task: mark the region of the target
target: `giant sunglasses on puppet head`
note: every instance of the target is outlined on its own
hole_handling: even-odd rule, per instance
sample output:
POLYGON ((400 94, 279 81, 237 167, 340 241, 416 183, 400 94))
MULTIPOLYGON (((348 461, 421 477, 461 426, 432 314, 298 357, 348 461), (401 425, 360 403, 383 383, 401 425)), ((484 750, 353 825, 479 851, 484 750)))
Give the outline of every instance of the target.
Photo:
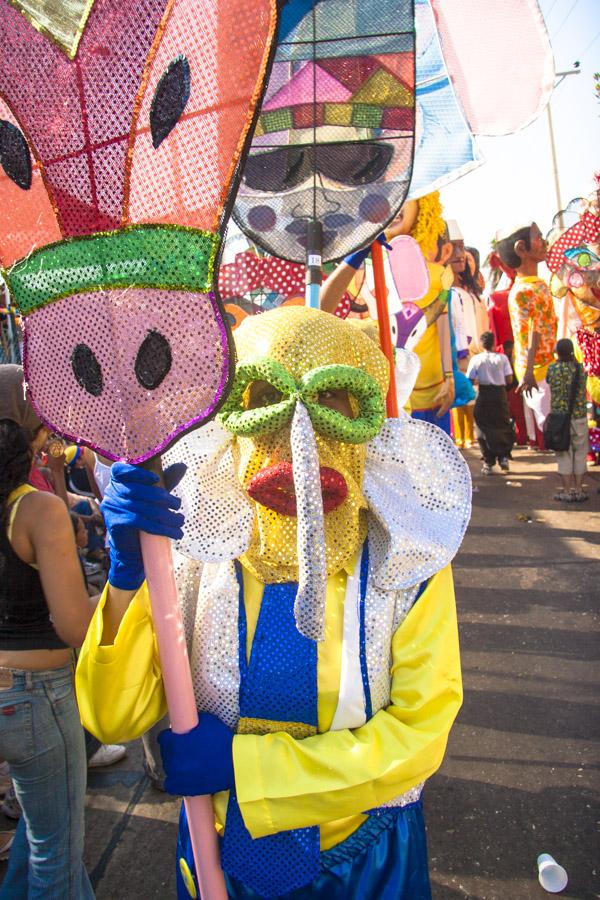
POLYGON ((234 363, 229 334, 214 283, 223 232, 266 71, 276 18, 276 0, 205 0, 201 10, 195 0, 100 0, 74 5, 0 0, 0 263, 17 307, 25 317, 25 370, 33 404, 52 429, 99 450, 105 456, 139 462, 162 450, 180 433, 212 416, 226 395, 234 363))
POLYGON ((399 0, 293 0, 282 8, 276 55, 251 148, 246 161, 233 215, 240 228, 269 253, 297 262, 306 260, 307 222, 317 218, 323 225, 323 261, 327 262, 373 240, 401 205, 408 189, 411 174, 414 138, 414 23, 412 3, 399 0))

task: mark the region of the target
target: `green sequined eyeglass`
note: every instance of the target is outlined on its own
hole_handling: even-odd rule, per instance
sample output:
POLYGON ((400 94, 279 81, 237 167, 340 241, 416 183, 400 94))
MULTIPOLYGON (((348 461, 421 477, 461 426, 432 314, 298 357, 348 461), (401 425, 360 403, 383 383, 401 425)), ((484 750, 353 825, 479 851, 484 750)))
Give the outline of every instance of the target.
POLYGON ((239 436, 256 436, 276 431, 290 423, 297 399, 301 399, 309 414, 315 430, 325 437, 347 443, 365 443, 379 432, 385 418, 385 407, 381 390, 377 380, 361 369, 341 364, 326 365, 312 370, 296 381, 279 362, 267 357, 261 357, 238 365, 232 390, 219 416, 220 422, 226 429, 239 436), (346 406, 349 412, 357 410, 356 415, 348 415, 333 406, 346 406), (350 403, 337 402, 347 396, 350 403))

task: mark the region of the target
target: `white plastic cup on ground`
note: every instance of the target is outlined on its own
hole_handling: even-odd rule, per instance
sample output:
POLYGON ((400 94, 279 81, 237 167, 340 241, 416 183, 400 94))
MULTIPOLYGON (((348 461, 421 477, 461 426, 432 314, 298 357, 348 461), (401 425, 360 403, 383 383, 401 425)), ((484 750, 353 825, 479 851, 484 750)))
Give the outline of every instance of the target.
POLYGON ((544 853, 539 855, 537 860, 538 868, 538 876, 540 884, 547 892, 554 893, 558 893, 564 890, 568 882, 568 875, 564 868, 558 864, 550 854, 544 853))

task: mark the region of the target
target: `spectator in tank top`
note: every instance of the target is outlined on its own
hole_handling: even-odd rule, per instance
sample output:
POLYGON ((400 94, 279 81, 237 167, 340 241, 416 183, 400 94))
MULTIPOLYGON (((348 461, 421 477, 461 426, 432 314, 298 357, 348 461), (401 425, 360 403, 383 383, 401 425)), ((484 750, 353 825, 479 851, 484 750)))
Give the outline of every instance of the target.
POLYGON ((15 835, 8 868, 0 889, 1 900, 19 897, 71 897, 86 900, 94 896, 82 859, 84 831, 84 805, 86 766, 83 732, 74 693, 72 648, 82 644, 93 611, 79 563, 71 523, 65 504, 47 492, 38 491, 28 484, 32 461, 32 443, 42 426, 25 397, 20 366, 1 366, 0 377, 0 758, 7 759, 22 813, 15 835))

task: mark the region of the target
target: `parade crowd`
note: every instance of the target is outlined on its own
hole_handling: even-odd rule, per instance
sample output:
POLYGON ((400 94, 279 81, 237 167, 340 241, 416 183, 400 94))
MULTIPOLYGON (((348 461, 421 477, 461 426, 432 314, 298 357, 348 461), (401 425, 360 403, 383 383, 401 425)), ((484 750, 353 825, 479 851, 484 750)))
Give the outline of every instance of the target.
MULTIPOLYGON (((389 580, 372 581, 367 557, 381 554, 373 528, 331 502, 336 524, 324 526, 325 544, 337 562, 327 570, 326 611, 339 635, 350 627, 343 614, 331 612, 351 583, 359 600, 366 590, 373 604, 392 594, 395 614, 368 637, 369 679, 352 663, 366 706, 343 708, 335 685, 325 690, 310 647, 298 646, 293 595, 274 596, 273 566, 294 584, 306 560, 291 564, 287 519, 273 500, 256 502, 260 538, 232 553, 236 571, 216 553, 208 587, 204 567, 199 589, 243 592, 246 618, 239 638, 248 642, 235 675, 242 685, 237 714, 228 715, 219 687, 207 688, 211 672, 200 672, 202 654, 224 668, 232 661, 213 657, 198 635, 205 626, 200 602, 181 599, 192 629, 191 652, 204 709, 198 734, 185 752, 202 758, 210 775, 182 774, 182 750, 171 746, 164 701, 154 675, 152 646, 138 675, 149 704, 135 728, 102 723, 133 720, 130 709, 112 709, 99 687, 98 657, 120 652, 118 636, 153 635, 143 595, 144 575, 137 534, 145 507, 155 504, 167 533, 186 534, 178 502, 149 475, 101 457, 89 448, 63 442, 40 421, 24 393, 21 367, 0 366, 0 788, 4 796, 0 811, 19 825, 0 834, 0 858, 9 861, 0 897, 88 898, 94 894, 82 862, 86 768, 113 765, 128 752, 122 742, 143 734, 146 771, 156 788, 174 793, 213 793, 231 896, 258 897, 280 878, 287 894, 312 881, 316 897, 329 890, 327 853, 337 852, 350 880, 358 845, 348 844, 360 833, 372 852, 376 851, 362 812, 377 809, 370 830, 388 828, 389 854, 379 877, 412 884, 408 898, 429 896, 418 787, 440 764, 447 733, 460 704, 460 679, 449 562, 456 547, 445 549, 431 570, 393 579, 399 558, 389 549, 389 580), (417 633, 427 635, 426 655, 443 638, 444 672, 432 667, 433 692, 413 675, 424 702, 402 721, 399 674, 417 633), (280 672, 269 661, 271 631, 298 663, 302 695, 294 699, 289 680, 281 687, 287 706, 267 701, 258 679, 267 673, 276 694, 280 672), (246 893, 239 887, 246 875, 234 861, 247 857, 249 841, 269 835, 271 840, 246 893), (393 685, 381 690, 373 661, 378 653, 393 658, 393 685), (407 771, 396 763, 400 724, 418 762, 407 771), (74 694, 73 667, 87 633, 82 655, 80 709, 74 694), (273 791, 254 798, 238 774, 243 770, 246 783, 268 781, 273 791), (284 780, 302 776, 305 794, 298 806, 284 780), (354 741, 354 770, 344 775, 346 741, 354 741), (308 849, 297 857, 286 835, 301 835, 308 849), (413 841, 401 850, 398 808, 413 841), (273 733, 268 756, 249 740, 273 733), (434 747, 425 748, 418 716, 425 717, 434 747), (437 613, 425 612, 428 593, 440 598, 437 613), (263 545, 284 547, 266 559, 261 556, 263 545), (231 791, 227 814, 219 798, 231 791), (209 766, 203 746, 215 747, 209 766)), ((397 355, 416 354, 419 369, 403 403, 412 420, 429 430, 406 432, 425 468, 441 465, 451 451, 436 441, 434 428, 452 437, 456 451, 479 451, 483 476, 508 474, 515 445, 541 453, 566 421, 567 447, 557 450, 556 503, 586 502, 585 469, 600 462, 598 379, 583 362, 581 333, 595 334, 600 310, 569 289, 556 297, 538 270, 547 261, 548 245, 537 224, 530 221, 498 232, 484 267, 489 273, 486 285, 478 250, 466 244, 457 221, 444 221, 438 194, 407 203, 382 238, 386 245, 400 235, 413 236, 428 264, 429 294, 394 313, 397 355)), ((276 423, 285 423, 286 364, 298 384, 321 366, 340 369, 339 380, 326 383, 304 407, 298 399, 292 432, 301 406, 313 421, 320 461, 341 471, 359 509, 369 466, 360 449, 382 429, 386 371, 368 331, 373 328, 368 292, 356 287, 368 256, 368 248, 341 261, 325 281, 315 328, 336 327, 328 343, 311 332, 313 312, 284 309, 262 316, 239 329, 238 359, 253 359, 254 342, 272 356, 270 365, 255 366, 221 423, 234 435, 240 484, 277 456, 276 423), (350 366, 362 368, 363 388, 351 390, 350 366), (269 431, 271 405, 280 417, 269 431)), ((188 888, 195 878, 184 821, 180 833, 178 884, 188 888)), ((393 491, 400 476, 380 447, 379 465, 393 491)), ((387 520, 393 546, 398 525, 390 514, 387 520)), ((327 657, 329 636, 319 648, 319 665, 327 657)), ((189 563, 186 584, 201 577, 189 563)), ((450 464, 462 471, 458 452, 450 464)))

